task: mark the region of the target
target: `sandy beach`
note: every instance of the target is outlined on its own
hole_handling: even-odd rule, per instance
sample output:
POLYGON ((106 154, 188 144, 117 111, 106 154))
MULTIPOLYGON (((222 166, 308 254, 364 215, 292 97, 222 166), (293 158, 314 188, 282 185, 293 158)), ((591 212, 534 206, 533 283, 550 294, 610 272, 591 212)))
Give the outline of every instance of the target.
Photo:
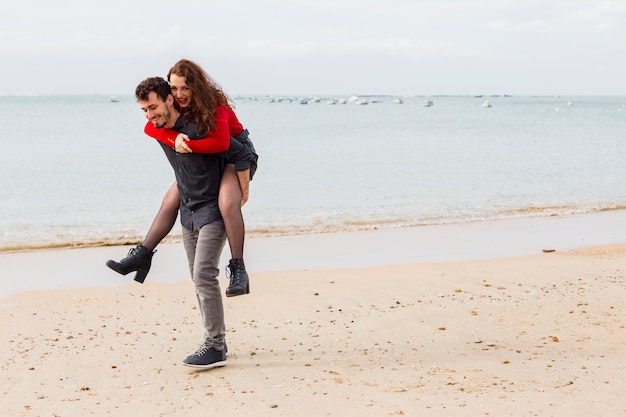
POLYGON ((123 256, 128 248, 110 247, 0 254, 2 343, 0 416, 193 416, 217 414, 243 416, 612 416, 625 415, 626 324, 626 214, 623 210, 592 215, 437 226, 412 229, 249 239, 247 248, 252 281, 251 295, 225 299, 229 355, 227 367, 197 372, 179 363, 202 341, 199 315, 180 244, 161 245, 144 286, 106 269, 104 260, 123 256))

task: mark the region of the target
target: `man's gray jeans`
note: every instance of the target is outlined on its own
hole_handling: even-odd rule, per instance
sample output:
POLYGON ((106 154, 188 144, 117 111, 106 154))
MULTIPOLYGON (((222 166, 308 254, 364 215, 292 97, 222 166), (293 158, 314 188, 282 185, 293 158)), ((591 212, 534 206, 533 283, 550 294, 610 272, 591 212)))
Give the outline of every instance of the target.
POLYGON ((182 227, 183 241, 187 256, 192 279, 194 283, 207 345, 221 351, 224 347, 225 335, 225 325, 223 304, 221 291, 218 279, 219 271, 219 262, 226 238, 225 228, 223 221, 218 220, 201 227, 197 232, 182 227))

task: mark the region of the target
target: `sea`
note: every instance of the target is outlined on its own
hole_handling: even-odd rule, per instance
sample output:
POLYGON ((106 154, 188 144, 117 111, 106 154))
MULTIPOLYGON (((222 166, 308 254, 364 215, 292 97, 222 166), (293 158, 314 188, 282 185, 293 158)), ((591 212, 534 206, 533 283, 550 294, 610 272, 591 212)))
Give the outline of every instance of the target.
MULTIPOLYGON (((259 155, 259 168, 251 184, 250 198, 243 210, 248 237, 305 234, 395 228, 515 218, 555 216, 626 209, 626 96, 357 96, 314 96, 243 95, 233 97, 236 113, 250 134, 259 155)), ((0 251, 129 244, 140 243, 175 176, 159 145, 142 132, 146 120, 133 96, 79 95, 54 95, 46 96, 0 96, 0 195, 0 251)), ((181 232, 178 223, 166 240, 179 241, 181 232)))

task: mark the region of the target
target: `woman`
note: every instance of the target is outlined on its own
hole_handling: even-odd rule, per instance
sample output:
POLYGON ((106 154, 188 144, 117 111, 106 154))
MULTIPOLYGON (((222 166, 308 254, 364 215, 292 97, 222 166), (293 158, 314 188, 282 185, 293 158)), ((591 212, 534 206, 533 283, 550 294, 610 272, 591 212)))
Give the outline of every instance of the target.
MULTIPOLYGON (((248 184, 256 170, 256 161, 258 157, 246 130, 242 126, 231 107, 229 99, 218 84, 196 63, 184 59, 177 62, 169 71, 168 78, 178 110, 196 125, 200 139, 191 140, 188 136, 170 129, 158 128, 149 123, 144 130, 147 134, 182 153, 194 152, 205 153, 220 153, 228 150, 231 136, 250 148, 255 157, 252 169, 238 172, 233 164, 226 165, 220 186, 219 205, 231 251, 231 258, 227 267, 227 275, 231 279, 226 292, 226 296, 235 296, 249 293, 249 280, 243 258, 245 230, 241 208, 248 199, 248 184), (215 118, 217 106, 221 106, 219 120, 215 118)), ((119 262, 110 260, 105 264, 123 276, 136 270, 135 280, 143 283, 151 265, 151 260, 156 247, 172 228, 178 215, 179 195, 175 182, 166 193, 161 206, 142 244, 130 250, 128 256, 119 262)))

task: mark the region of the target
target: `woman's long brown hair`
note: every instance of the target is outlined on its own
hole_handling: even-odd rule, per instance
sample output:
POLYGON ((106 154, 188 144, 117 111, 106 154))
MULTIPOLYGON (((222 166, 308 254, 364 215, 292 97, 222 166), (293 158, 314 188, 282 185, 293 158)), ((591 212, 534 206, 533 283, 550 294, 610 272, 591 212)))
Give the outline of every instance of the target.
POLYGON ((196 125, 198 134, 204 135, 209 131, 215 129, 214 114, 217 105, 230 106, 230 100, 216 81, 211 78, 199 65, 192 61, 185 59, 180 59, 169 71, 167 77, 169 81, 172 74, 185 78, 186 85, 193 91, 192 100, 188 109, 189 114, 196 125))

